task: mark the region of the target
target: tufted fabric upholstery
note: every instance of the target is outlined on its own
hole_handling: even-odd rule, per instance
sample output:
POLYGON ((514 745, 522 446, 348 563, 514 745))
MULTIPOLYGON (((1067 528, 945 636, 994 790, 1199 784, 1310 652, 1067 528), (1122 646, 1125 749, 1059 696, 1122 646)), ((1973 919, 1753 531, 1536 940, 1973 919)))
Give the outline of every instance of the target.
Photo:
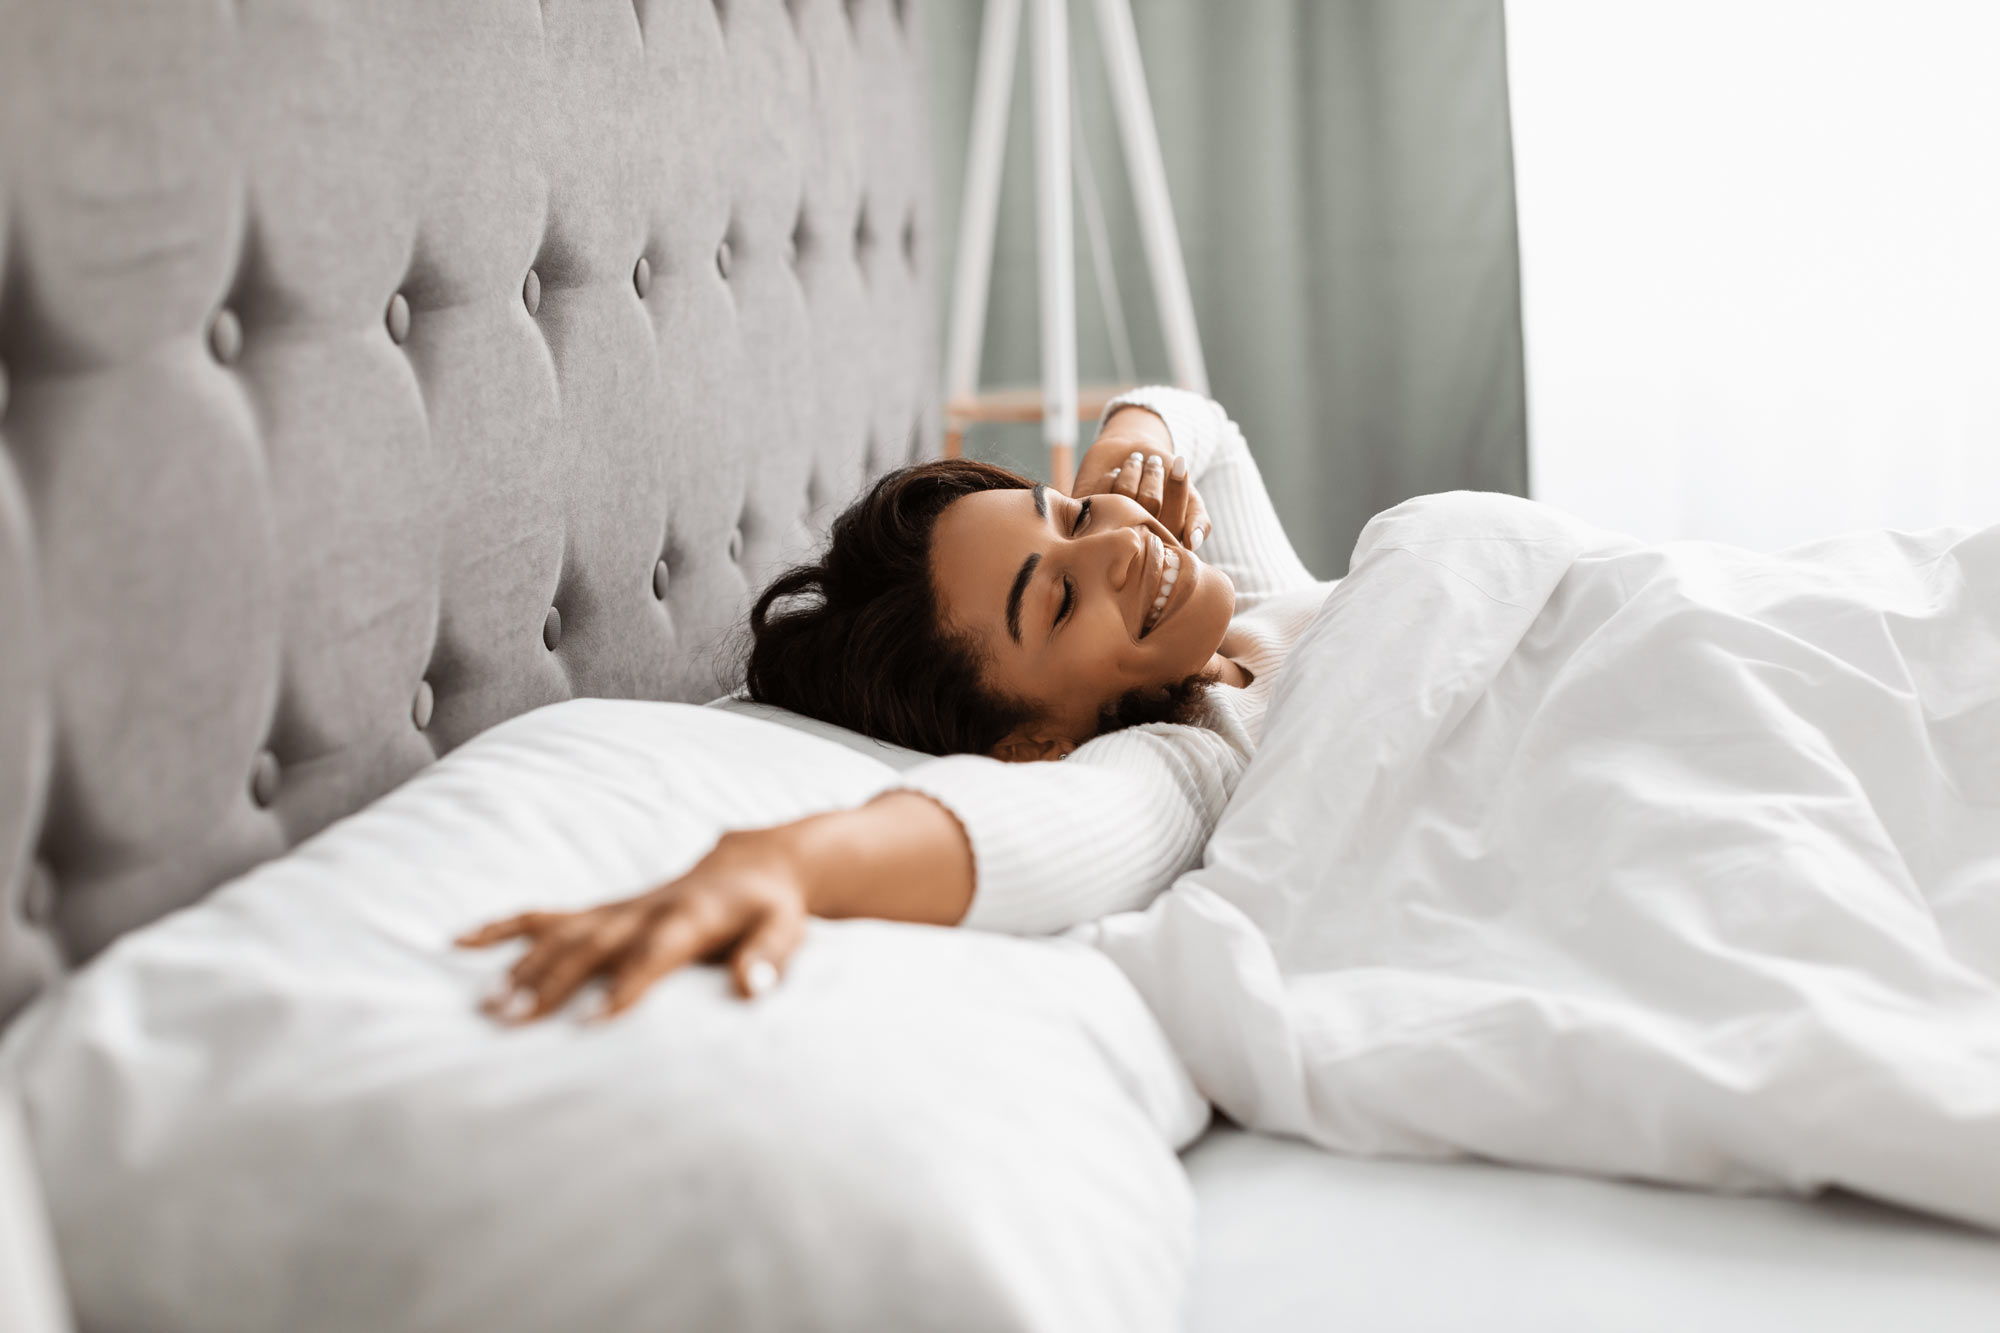
POLYGON ((932 421, 921 34, 900 0, 0 0, 0 830, 0 1017, 52 973, 352 811, 485 726, 573 694, 702 700, 731 682, 748 595, 783 561, 801 555, 867 478, 929 449, 932 421))

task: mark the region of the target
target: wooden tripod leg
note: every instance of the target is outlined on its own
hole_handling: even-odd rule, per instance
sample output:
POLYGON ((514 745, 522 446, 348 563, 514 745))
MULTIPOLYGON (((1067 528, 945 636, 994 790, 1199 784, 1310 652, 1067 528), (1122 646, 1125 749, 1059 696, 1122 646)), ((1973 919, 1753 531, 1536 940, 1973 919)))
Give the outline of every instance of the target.
POLYGON ((1176 384, 1207 394, 1208 380, 1196 325, 1189 287, 1131 12, 1127 0, 1095 0, 1101 42, 1157 305, 1176 384))
POLYGON ((1042 374, 1043 432, 1049 449, 1051 480, 1066 470, 1063 460, 1072 456, 1077 438, 1078 375, 1074 301, 1073 217, 1071 187, 1068 21, 1067 0, 1033 0, 1031 32, 1033 48, 1035 159, 1042 374))
POLYGON ((1065 494, 1069 493, 1075 479, 1074 446, 1057 444, 1050 447, 1050 485, 1065 494))
POLYGON ((976 395, 991 271, 992 255, 1022 0, 987 0, 981 41, 962 203, 946 353, 945 395, 947 403, 976 395))

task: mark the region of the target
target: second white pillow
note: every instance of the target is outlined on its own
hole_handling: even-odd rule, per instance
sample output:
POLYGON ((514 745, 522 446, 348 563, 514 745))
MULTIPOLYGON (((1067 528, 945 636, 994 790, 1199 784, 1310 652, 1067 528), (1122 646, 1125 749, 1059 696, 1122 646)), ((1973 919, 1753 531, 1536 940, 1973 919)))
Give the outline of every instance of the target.
POLYGON ((894 781, 892 769, 834 744, 715 708, 589 700, 557 705, 495 727, 372 806, 195 906, 126 938, 38 1004, 10 1040, 5 1067, 25 1103, 79 1318, 86 1326, 186 1330, 446 1330, 1155 1329, 1174 1324, 1192 1240, 1191 1195, 1171 1145, 1190 1138, 1207 1113, 1144 1006, 1116 969, 1086 945, 885 923, 816 921, 782 985, 754 1004, 734 998, 719 967, 676 973, 620 1021, 586 1028, 564 1017, 516 1031, 491 1024, 474 1007, 513 955, 451 948, 461 930, 522 908, 579 906, 636 891, 685 869, 725 827, 767 824, 865 800, 894 781))

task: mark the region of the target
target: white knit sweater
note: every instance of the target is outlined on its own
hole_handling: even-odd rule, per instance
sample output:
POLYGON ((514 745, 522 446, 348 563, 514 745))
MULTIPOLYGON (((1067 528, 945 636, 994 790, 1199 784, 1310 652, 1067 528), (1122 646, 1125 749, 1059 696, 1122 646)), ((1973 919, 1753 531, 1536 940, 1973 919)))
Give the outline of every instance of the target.
POLYGON ((1258 742, 1273 678, 1334 585, 1315 581, 1290 546, 1239 428, 1212 399, 1174 388, 1152 386, 1123 395, 1106 407, 1105 417, 1127 404, 1146 408, 1162 418, 1206 506, 1213 526, 1198 555, 1232 580, 1237 608, 1229 630, 1230 653, 1254 674, 1247 688, 1216 687, 1216 720, 1211 728, 1155 724, 1121 730, 1083 744, 1064 762, 1007 763, 975 755, 946 756, 906 771, 901 786, 928 794, 952 812, 967 832, 975 860, 975 893, 964 926, 1024 934, 1051 933, 1110 913, 1143 906, 1195 863, 1258 742))

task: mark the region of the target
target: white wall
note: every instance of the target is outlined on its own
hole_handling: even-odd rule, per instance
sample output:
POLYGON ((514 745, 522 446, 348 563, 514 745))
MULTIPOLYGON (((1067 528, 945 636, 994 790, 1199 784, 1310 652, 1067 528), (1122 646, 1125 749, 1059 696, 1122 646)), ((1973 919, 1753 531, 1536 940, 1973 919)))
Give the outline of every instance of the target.
POLYGON ((1520 222, 1532 492, 1598 523, 1655 539, 1700 537, 1770 548, 1844 529, 2000 521, 2000 0, 1507 0, 1509 71, 1520 222))

